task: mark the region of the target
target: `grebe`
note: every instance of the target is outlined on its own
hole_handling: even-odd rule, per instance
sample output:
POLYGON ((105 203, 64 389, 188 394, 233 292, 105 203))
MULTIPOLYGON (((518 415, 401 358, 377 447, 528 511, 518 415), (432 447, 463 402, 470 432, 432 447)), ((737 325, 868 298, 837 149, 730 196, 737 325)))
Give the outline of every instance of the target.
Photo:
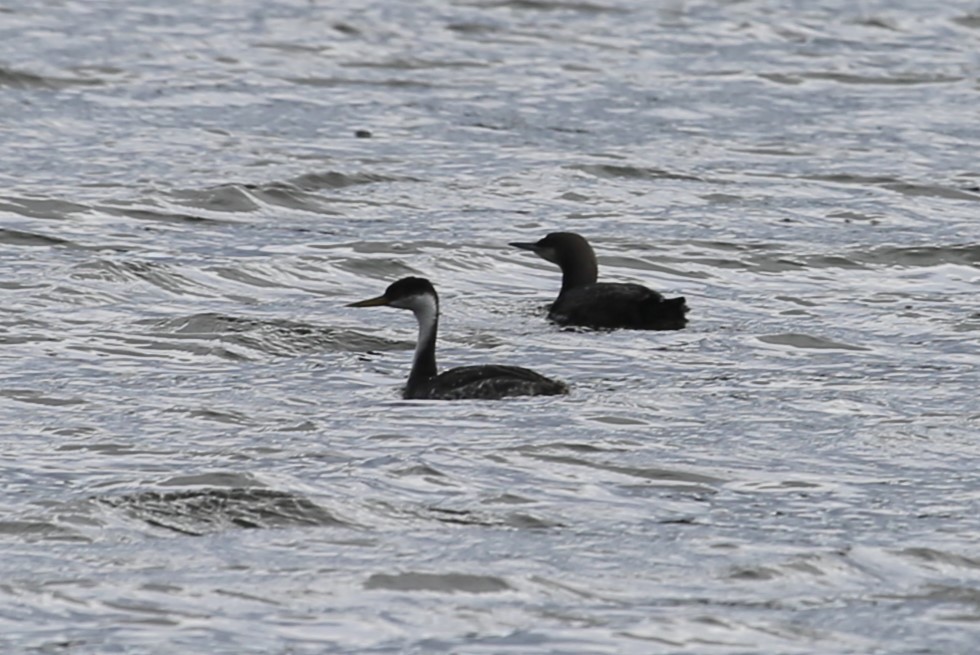
POLYGON ((536 372, 523 367, 494 365, 462 366, 438 374, 435 353, 439 313, 438 296, 433 286, 426 278, 406 277, 391 284, 381 296, 349 304, 350 307, 388 306, 411 310, 420 326, 412 368, 402 396, 406 399, 498 399, 511 396, 566 394, 569 389, 564 382, 547 378, 536 372))

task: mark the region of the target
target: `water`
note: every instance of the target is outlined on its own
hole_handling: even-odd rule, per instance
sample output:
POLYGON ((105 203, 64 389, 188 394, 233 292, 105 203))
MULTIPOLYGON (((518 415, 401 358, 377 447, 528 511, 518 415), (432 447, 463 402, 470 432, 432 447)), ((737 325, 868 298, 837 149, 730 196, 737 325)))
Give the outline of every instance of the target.
POLYGON ((91 2, 8 2, 0 11, 0 413, 3 485, 0 494, 0 650, 14 653, 974 653, 980 644, 980 515, 978 373, 980 10, 974 2, 415 2, 91 2), (402 311, 345 308, 407 273, 429 276, 443 295, 440 364, 521 363, 570 382, 570 397, 452 403, 401 401, 416 328, 402 311), (505 243, 533 240, 555 229, 577 230, 593 240, 605 280, 641 282, 689 300, 692 321, 684 331, 595 333, 558 330, 544 322, 541 306, 558 291, 558 270, 505 243))

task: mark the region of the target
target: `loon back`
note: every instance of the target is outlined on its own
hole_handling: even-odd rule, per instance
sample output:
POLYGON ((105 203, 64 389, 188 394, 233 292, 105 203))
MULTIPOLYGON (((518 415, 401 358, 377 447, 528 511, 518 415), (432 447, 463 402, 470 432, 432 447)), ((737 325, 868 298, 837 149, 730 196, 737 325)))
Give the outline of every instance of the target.
POLYGON ((596 328, 622 328, 660 330, 671 330, 682 329, 687 323, 686 315, 688 308, 684 297, 667 299, 662 294, 641 285, 625 283, 598 283, 571 289, 560 294, 550 308, 549 319, 563 326, 578 326, 596 328))

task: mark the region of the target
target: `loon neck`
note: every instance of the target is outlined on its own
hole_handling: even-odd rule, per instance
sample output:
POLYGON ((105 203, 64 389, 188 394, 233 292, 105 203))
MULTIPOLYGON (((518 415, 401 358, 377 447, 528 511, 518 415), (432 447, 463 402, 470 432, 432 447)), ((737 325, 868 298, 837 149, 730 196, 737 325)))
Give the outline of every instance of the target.
POLYGON ((596 283, 598 276, 598 263, 593 249, 585 238, 575 233, 553 233, 545 237, 545 258, 559 265, 562 271, 562 286, 559 296, 573 289, 596 283))
POLYGON ((426 295, 419 297, 419 301, 411 308, 416 318, 419 327, 418 338, 415 350, 412 368, 408 380, 408 388, 412 389, 438 374, 435 353, 439 314, 438 300, 433 296, 426 295))
POLYGON ((562 272, 562 284, 559 296, 575 288, 590 285, 596 283, 598 275, 597 264, 594 254, 579 252, 577 256, 564 258, 559 262, 562 272))

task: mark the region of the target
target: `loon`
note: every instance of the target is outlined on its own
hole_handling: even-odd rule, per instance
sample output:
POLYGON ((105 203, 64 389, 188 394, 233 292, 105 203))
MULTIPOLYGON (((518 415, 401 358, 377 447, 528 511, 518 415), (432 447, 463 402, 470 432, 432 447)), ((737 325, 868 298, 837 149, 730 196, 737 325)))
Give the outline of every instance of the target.
POLYGON ((557 264, 562 269, 562 285, 558 296, 549 309, 549 319, 560 325, 596 328, 617 328, 663 330, 683 329, 687 321, 685 315, 688 310, 684 296, 668 299, 659 293, 639 284, 597 282, 598 266, 593 249, 583 236, 570 232, 554 232, 533 243, 514 242, 508 245, 531 251, 547 261, 557 264))
POLYGON ((412 311, 420 327, 412 368, 402 396, 406 399, 499 399, 509 396, 548 395, 566 394, 569 389, 564 382, 547 378, 536 372, 523 367, 495 365, 462 366, 437 373, 435 352, 439 313, 439 303, 437 293, 429 280, 417 277, 406 277, 391 284, 381 296, 349 304, 350 307, 389 306, 412 311))

